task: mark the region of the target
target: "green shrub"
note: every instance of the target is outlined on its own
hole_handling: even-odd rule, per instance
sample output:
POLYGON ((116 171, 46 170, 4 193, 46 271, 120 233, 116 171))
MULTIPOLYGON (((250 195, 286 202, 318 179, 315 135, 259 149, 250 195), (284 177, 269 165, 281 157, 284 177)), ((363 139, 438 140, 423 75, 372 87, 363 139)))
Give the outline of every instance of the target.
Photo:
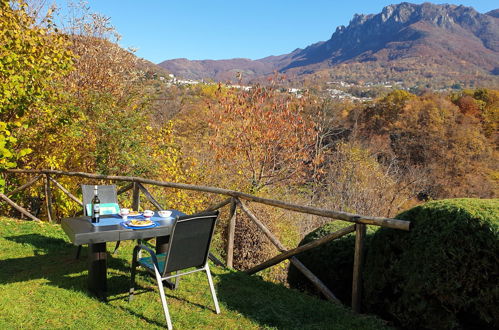
POLYGON ((367 255, 364 279, 365 297, 364 301, 367 311, 376 313, 384 318, 392 320, 402 327, 411 329, 498 328, 499 289, 498 285, 499 265, 499 200, 454 199, 430 202, 402 213, 395 218, 412 221, 413 229, 409 232, 382 228, 373 235, 367 255))
MULTIPOLYGON (((335 295, 339 299, 345 304, 349 305, 351 301, 352 278, 355 238, 354 234, 349 234, 341 238, 337 239, 298 255, 297 258, 319 278, 335 295)), ((317 295, 321 295, 309 281, 291 263, 288 273, 288 282, 291 287, 317 295)), ((299 244, 300 246, 327 235, 350 225, 349 223, 342 221, 333 221, 307 234, 299 244)), ((372 234, 378 227, 372 226, 368 226, 368 235, 366 235, 366 247, 372 234)))

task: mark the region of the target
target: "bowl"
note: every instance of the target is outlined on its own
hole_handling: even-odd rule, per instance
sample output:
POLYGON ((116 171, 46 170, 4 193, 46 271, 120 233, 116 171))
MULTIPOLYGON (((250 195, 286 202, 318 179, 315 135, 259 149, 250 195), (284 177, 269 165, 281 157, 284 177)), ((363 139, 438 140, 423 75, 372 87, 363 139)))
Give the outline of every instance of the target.
POLYGON ((167 210, 160 210, 162 211, 158 211, 159 216, 163 218, 167 218, 171 216, 172 212, 173 211, 167 210))
POLYGON ((145 210, 143 213, 144 217, 152 217, 154 215, 154 211, 150 210, 145 210))

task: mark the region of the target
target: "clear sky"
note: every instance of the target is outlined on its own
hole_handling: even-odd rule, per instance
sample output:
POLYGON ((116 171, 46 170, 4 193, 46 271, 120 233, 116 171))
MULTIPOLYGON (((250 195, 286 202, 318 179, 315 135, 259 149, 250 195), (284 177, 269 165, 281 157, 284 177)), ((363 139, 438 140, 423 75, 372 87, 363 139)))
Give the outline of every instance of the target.
MULTIPOLYGON (((241 57, 255 59, 288 53, 297 48, 302 48, 319 41, 328 40, 338 25, 347 25, 354 14, 375 14, 380 12, 384 6, 402 1, 386 0, 224 0, 89 0, 88 4, 92 10, 110 17, 112 24, 122 36, 121 46, 138 48, 137 55, 155 63, 174 58, 187 58, 192 60, 207 59, 223 59, 241 57)), ((448 3, 470 6, 482 13, 499 8, 499 0, 470 0, 436 1, 432 3, 448 3)), ((56 0, 63 7, 66 0, 56 0)), ((414 3, 422 3, 425 1, 408 1, 414 3)))

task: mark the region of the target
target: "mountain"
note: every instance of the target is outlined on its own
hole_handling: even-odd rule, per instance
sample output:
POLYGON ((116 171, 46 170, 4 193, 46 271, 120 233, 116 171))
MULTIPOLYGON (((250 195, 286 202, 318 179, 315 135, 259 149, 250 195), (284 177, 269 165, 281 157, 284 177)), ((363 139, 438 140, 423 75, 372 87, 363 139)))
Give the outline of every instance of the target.
POLYGON ((185 78, 201 80, 202 79, 213 79, 217 81, 223 81, 234 78, 237 72, 241 72, 246 76, 255 76, 264 75, 272 71, 274 67, 272 63, 266 63, 262 61, 253 61, 249 59, 240 58, 223 60, 196 60, 192 61, 181 57, 180 59, 170 60, 162 62, 158 66, 164 68, 178 76, 185 78))
POLYGON ((148 77, 168 77, 171 72, 163 67, 160 66, 142 58, 137 58, 136 68, 141 71, 148 77))
POLYGON ((168 60, 158 64, 176 75, 196 79, 210 79, 221 81, 234 78, 236 72, 240 72, 248 80, 271 74, 275 71, 285 73, 292 79, 302 79, 319 74, 329 79, 363 80, 368 81, 382 80, 424 82, 435 85, 460 82, 469 85, 475 85, 485 82, 499 85, 499 8, 483 15, 470 7, 445 4, 441 5, 426 3, 419 5, 404 2, 396 5, 385 6, 380 14, 355 15, 347 27, 339 25, 329 40, 315 43, 303 49, 297 49, 290 53, 277 56, 271 56, 257 60, 242 59, 191 61, 184 59, 168 60))

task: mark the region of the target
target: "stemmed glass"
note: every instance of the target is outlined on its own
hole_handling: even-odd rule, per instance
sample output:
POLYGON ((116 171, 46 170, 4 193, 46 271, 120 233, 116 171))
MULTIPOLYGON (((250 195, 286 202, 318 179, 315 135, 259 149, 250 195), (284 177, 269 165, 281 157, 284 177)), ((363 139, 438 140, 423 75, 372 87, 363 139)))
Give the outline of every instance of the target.
POLYGON ((127 221, 128 216, 129 212, 130 212, 128 208, 123 208, 121 209, 120 210, 120 215, 121 215, 123 220, 126 221, 127 221))
POLYGON ((149 221, 154 214, 154 211, 149 210, 145 210, 143 213, 145 220, 145 221, 149 221))

